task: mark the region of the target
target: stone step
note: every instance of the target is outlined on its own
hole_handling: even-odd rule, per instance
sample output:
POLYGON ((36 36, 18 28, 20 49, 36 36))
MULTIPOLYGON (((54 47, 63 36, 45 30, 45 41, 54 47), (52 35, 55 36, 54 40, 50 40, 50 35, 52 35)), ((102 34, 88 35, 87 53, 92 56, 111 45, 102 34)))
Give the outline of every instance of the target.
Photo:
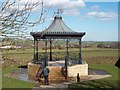
POLYGON ((51 77, 65 77, 62 75, 57 75, 53 74, 55 75, 48 75, 51 77))
POLYGON ((56 74, 58 73, 54 74, 49 74, 49 76, 58 76, 63 77, 63 75, 61 74, 56 74))
POLYGON ((51 77, 48 79, 65 79, 65 77, 51 77))

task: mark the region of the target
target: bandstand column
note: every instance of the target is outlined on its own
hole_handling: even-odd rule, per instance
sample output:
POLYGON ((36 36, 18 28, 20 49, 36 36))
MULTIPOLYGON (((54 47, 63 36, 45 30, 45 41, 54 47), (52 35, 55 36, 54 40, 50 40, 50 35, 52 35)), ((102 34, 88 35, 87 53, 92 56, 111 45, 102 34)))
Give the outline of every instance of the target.
POLYGON ((34 39, 34 58, 33 63, 37 63, 38 61, 38 39, 34 39))
POLYGON ((47 54, 47 38, 45 41, 45 54, 47 54))
POLYGON ((79 64, 82 64, 82 60, 81 49, 81 37, 79 40, 79 64))
POLYGON ((47 38, 45 41, 45 66, 47 66, 47 38))
POLYGON ((65 79, 69 78, 68 77, 67 66, 68 68, 68 59, 69 55, 68 48, 68 42, 69 42, 67 38, 66 47, 66 54, 65 63, 65 67, 66 75, 65 79))
POLYGON ((52 40, 50 38, 50 61, 52 61, 52 40))
POLYGON ((34 40, 34 59, 33 63, 35 61, 36 55, 36 49, 35 42, 35 38, 34 40))
POLYGON ((36 62, 38 62, 38 38, 36 41, 36 62))

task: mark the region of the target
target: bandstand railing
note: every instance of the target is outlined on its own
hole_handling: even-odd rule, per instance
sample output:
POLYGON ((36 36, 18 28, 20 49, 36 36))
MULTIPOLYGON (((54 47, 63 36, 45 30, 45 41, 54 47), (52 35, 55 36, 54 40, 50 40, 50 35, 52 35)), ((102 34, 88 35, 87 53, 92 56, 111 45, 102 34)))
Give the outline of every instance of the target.
MULTIPOLYGON (((69 66, 77 64, 79 64, 79 52, 78 51, 76 52, 69 51, 68 58, 68 64, 69 66)), ((66 52, 52 52, 52 61, 64 61, 65 60, 67 55, 66 56, 66 52)), ((45 53, 46 52, 40 52, 39 55, 39 62, 41 62, 41 63, 45 61, 46 59, 47 63, 50 59, 50 55, 49 52, 45 53)))

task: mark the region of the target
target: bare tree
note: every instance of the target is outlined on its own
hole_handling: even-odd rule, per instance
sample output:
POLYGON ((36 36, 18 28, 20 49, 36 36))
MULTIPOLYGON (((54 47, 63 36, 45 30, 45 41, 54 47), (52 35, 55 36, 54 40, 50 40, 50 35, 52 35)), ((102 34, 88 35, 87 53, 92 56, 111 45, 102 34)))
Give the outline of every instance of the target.
POLYGON ((12 34, 17 31, 19 30, 23 31, 29 28, 44 22, 46 16, 44 11, 43 10, 43 1, 41 0, 33 0, 36 2, 31 2, 31 0, 24 0, 24 3, 23 0, 3 0, 3 2, 0 2, 0 35, 12 34), (36 8, 37 10, 39 6, 40 7, 39 12, 39 13, 38 17, 35 17, 35 19, 33 15, 32 17, 33 12, 35 12, 36 8))
MULTIPOLYGON (((24 35, 25 30, 27 33, 27 29, 31 27, 33 27, 44 22, 46 18, 48 12, 46 12, 45 8, 44 10, 43 0, 32 0, 34 1, 30 0, 1 0, 0 3, 0 39, 2 35, 4 38, 8 38, 9 42, 10 40, 10 45, 14 45, 16 41, 11 42, 11 40, 9 36, 10 34, 12 35, 17 32, 21 32, 24 35), (37 16, 36 14, 37 12, 37 16)), ((11 54, 10 50, 7 50, 5 54, 6 55, 2 55, 3 60, 5 60, 8 62, 9 62, 11 61, 7 61, 7 58, 4 57, 9 57, 11 54)), ((3 41, 5 40, 7 39, 3 39, 3 41)))

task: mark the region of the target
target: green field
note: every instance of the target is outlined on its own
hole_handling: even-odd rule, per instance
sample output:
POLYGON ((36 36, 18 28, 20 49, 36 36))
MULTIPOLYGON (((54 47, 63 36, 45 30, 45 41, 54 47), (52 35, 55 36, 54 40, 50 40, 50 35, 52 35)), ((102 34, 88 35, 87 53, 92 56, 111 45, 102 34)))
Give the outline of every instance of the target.
MULTIPOLYGON (((104 70, 108 72, 108 73, 112 75, 112 77, 102 79, 96 80, 87 81, 79 83, 74 83, 70 85, 69 86, 70 90, 72 88, 101 88, 99 87, 106 88, 117 88, 118 86, 118 80, 119 80, 118 76, 119 78, 118 74, 119 76, 118 69, 120 73, 120 70, 116 67, 112 65, 101 65, 89 64, 89 68, 93 69, 104 70)), ((36 84, 32 83, 19 80, 9 77, 3 76, 3 80, 2 82, 3 88, 31 88, 36 84)), ((14 67, 8 67, 3 69, 3 75, 5 75, 5 74, 13 71, 18 69, 17 66, 12 66, 14 67)))
MULTIPOLYGON (((118 50, 116 49, 107 49, 91 48, 83 48, 82 50, 82 54, 83 60, 87 62, 89 64, 115 64, 116 60, 117 62, 118 54, 118 50)), ((4 50, 3 53, 3 57, 5 61, 4 67, 5 66, 6 66, 14 64, 26 64, 31 61, 33 60, 33 55, 34 55, 33 51, 34 53, 33 49, 19 49, 17 50, 4 50)), ((62 50, 54 49, 53 52, 53 58, 60 58, 64 60, 66 55, 66 49, 62 50)), ((70 48, 69 51, 69 56, 75 58, 73 57, 78 58, 80 57, 78 57, 79 53, 78 51, 79 49, 74 48, 70 48)), ((39 48, 39 53, 40 57, 44 57, 44 56, 43 52, 45 52, 44 50, 40 49, 39 48)), ((49 49, 48 51, 48 56, 49 54, 49 49)))
MULTIPOLYGON (((14 66, 10 66, 6 68, 3 68, 2 73, 3 74, 2 79, 2 88, 32 88, 35 84, 33 83, 23 81, 13 78, 11 77, 13 76, 8 77, 3 75, 7 75, 5 74, 15 71, 13 70, 18 70, 18 65, 14 66)), ((3 90, 4 90, 5 89, 3 89, 3 90)))
MULTIPOLYGON (((83 60, 87 62, 89 64, 89 68, 104 70, 111 74, 112 76, 113 77, 97 80, 88 81, 80 83, 76 83, 69 85, 69 88, 77 88, 75 87, 82 88, 88 88, 93 87, 97 88, 102 86, 103 87, 118 87, 118 68, 113 65, 116 63, 118 56, 118 50, 116 49, 108 49, 90 48, 82 48, 82 54, 83 60)), ((20 49, 18 50, 3 50, 3 56, 5 64, 4 62, 3 67, 3 75, 2 77, 3 81, 2 82, 3 88, 32 88, 34 85, 34 83, 27 82, 19 80, 9 77, 4 76, 6 75, 6 74, 15 70, 19 68, 16 68, 21 65, 27 65, 28 62, 32 61, 33 57, 33 49, 20 49)), ((63 58, 65 56, 66 50, 58 50, 56 49, 52 51, 55 53, 56 53, 60 52, 58 56, 63 58)), ((71 56, 74 52, 75 57, 78 56, 78 49, 71 49, 73 48, 69 49, 69 53, 71 56)), ((42 54, 43 50, 39 49, 39 53, 42 54)))
POLYGON ((112 75, 112 77, 101 79, 88 81, 77 83, 70 84, 69 87, 70 89, 77 88, 85 89, 86 88, 93 88, 97 89, 106 88, 111 88, 115 90, 117 89, 118 90, 117 88, 120 88, 120 81, 119 77, 120 73, 120 69, 119 69, 116 67, 112 65, 97 65, 93 64, 95 65, 91 64, 93 65, 89 65, 89 68, 101 70, 105 70, 106 71, 110 74, 112 75))

